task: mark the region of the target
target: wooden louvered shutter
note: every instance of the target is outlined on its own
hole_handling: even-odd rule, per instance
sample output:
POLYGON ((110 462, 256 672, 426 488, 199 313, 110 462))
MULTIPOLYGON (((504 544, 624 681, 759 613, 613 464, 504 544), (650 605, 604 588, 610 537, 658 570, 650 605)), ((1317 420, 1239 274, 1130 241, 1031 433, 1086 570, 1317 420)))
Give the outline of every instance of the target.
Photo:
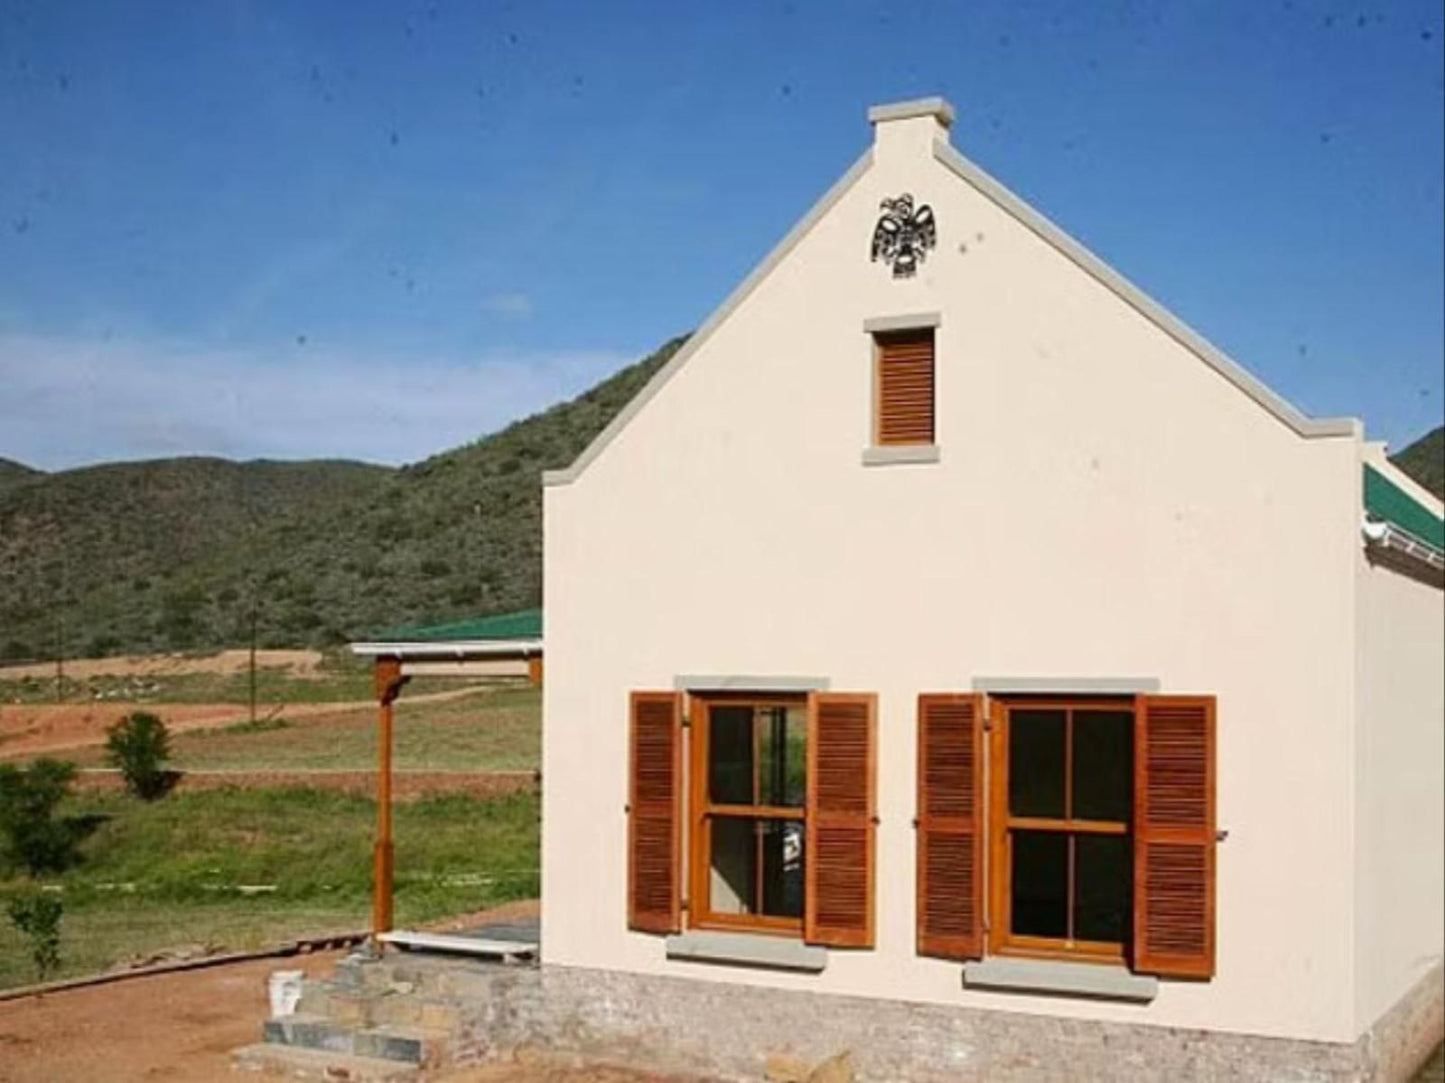
POLYGON ((680 877, 682 769, 681 692, 632 692, 630 699, 630 776, 628 812, 628 926, 635 930, 657 933, 680 931, 680 877))
POLYGON ((871 694, 815 693, 809 696, 807 741, 806 876, 804 939, 810 943, 841 947, 872 947, 874 938, 874 906, 876 799, 876 697, 871 694))
POLYGON ((925 694, 918 697, 917 836, 917 949, 920 954, 954 959, 981 958, 983 947, 982 914, 983 900, 983 696, 976 694, 925 694))
POLYGON ((1140 696, 1135 731, 1135 809, 1134 966, 1137 971, 1171 977, 1209 978, 1215 971, 1215 703, 1214 697, 1140 696))
POLYGON ((876 335, 877 393, 876 443, 880 446, 909 445, 926 445, 934 443, 935 383, 934 332, 932 328, 876 335))

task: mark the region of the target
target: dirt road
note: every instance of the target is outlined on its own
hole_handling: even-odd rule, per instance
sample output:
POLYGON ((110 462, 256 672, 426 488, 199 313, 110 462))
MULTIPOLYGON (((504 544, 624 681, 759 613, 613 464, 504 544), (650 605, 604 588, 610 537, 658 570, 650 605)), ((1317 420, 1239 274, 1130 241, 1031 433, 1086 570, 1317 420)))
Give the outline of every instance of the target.
MULTIPOLYGON (((22 759, 105 743, 106 729, 132 711, 143 710, 158 715, 172 733, 219 728, 244 722, 250 717, 247 706, 235 704, 109 703, 90 703, 26 705, 0 705, 0 761, 22 759)), ((261 717, 280 713, 290 720, 374 708, 372 700, 263 705, 261 717)), ((468 687, 408 696, 408 704, 445 701, 484 693, 486 688, 468 687)))
MULTIPOLYGON (((176 654, 136 655, 89 659, 71 659, 64 662, 65 675, 77 681, 99 676, 131 677, 175 676, 200 673, 226 675, 244 672, 249 668, 249 649, 234 649, 203 656, 176 654)), ((261 649, 256 652, 258 668, 285 668, 290 676, 298 678, 320 677, 317 668, 322 660, 322 652, 306 649, 261 649)), ((55 662, 42 662, 33 664, 0 666, 0 680, 21 680, 28 677, 51 679, 55 673, 55 662)))
MULTIPOLYGON (((312 955, 272 958, 124 980, 108 984, 0 1002, 0 1083, 70 1083, 78 1080, 135 1083, 169 1080, 203 1083, 277 1083, 286 1077, 238 1071, 232 1067, 231 1051, 259 1040, 261 1025, 268 1010, 266 980, 277 969, 303 969, 309 977, 326 977, 342 952, 326 952, 312 955)), ((437 1077, 437 1083, 688 1083, 622 1067, 577 1067, 533 1061, 453 1070, 437 1077)), ((513 921, 537 916, 536 901, 521 901, 428 927, 443 929, 475 925, 482 920, 513 921)))
POLYGON ((289 958, 276 958, 147 977, 0 1003, 0 1081, 11 1083, 58 1083, 73 1080, 142 1081, 270 1081, 263 1074, 240 1076, 231 1068, 230 1052, 258 1039, 267 1010, 266 976, 276 969, 303 969, 311 976, 325 976, 341 952, 289 958))

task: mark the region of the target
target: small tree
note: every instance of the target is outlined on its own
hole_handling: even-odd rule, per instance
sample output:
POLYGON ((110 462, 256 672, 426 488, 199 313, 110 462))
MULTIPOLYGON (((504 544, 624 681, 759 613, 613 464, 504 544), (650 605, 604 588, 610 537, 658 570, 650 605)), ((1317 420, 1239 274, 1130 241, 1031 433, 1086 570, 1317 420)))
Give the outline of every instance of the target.
POLYGON ((3 841, 6 859, 24 867, 31 876, 60 871, 74 863, 80 833, 75 822, 56 818, 57 808, 67 795, 75 773, 75 764, 43 758, 24 768, 0 763, 0 837, 3 841))
POLYGON ((63 909, 62 901, 54 895, 33 891, 14 896, 6 908, 11 922, 29 942, 31 956, 41 982, 58 967, 60 962, 60 925, 63 909))
POLYGON ((167 792, 172 776, 165 766, 169 755, 169 740, 167 728, 160 718, 147 712, 134 712, 108 729, 107 746, 108 761, 119 769, 129 791, 144 800, 154 800, 167 792))

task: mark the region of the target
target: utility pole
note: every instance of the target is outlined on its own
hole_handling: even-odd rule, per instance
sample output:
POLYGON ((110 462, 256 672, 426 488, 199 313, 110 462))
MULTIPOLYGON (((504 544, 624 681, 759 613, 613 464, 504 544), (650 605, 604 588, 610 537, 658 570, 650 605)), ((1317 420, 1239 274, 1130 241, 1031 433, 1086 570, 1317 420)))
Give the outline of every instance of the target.
POLYGON ((57 704, 63 702, 63 687, 64 673, 63 669, 64 647, 64 611, 66 587, 66 550, 62 539, 60 559, 60 568, 59 585, 54 598, 56 637, 55 643, 56 653, 55 696, 57 704))
POLYGON ((255 727, 257 719, 257 671, 256 667, 257 651, 257 604, 253 586, 251 603, 250 622, 249 685, 250 725, 255 727))

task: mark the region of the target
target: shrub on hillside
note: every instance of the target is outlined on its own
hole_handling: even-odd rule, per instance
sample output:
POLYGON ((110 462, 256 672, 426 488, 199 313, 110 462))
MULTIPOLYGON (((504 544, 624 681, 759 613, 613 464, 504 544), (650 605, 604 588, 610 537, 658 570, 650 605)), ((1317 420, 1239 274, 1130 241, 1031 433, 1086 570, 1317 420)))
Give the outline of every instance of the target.
POLYGON ((158 716, 140 711, 130 714, 109 728, 106 745, 109 762, 120 770, 128 791, 144 800, 153 800, 167 793, 174 777, 166 765, 169 755, 169 736, 166 726, 158 716))
POLYGON ((43 758, 26 767, 0 763, 0 836, 8 863, 21 866, 32 876, 63 871, 78 859, 78 843, 83 832, 77 821, 56 817, 58 807, 68 794, 76 770, 74 764, 43 758))
POLYGON ((30 891, 12 897, 7 906, 7 912, 11 922, 29 943, 31 958, 35 965, 39 981, 44 981, 60 965, 60 924, 64 906, 58 896, 30 891))

